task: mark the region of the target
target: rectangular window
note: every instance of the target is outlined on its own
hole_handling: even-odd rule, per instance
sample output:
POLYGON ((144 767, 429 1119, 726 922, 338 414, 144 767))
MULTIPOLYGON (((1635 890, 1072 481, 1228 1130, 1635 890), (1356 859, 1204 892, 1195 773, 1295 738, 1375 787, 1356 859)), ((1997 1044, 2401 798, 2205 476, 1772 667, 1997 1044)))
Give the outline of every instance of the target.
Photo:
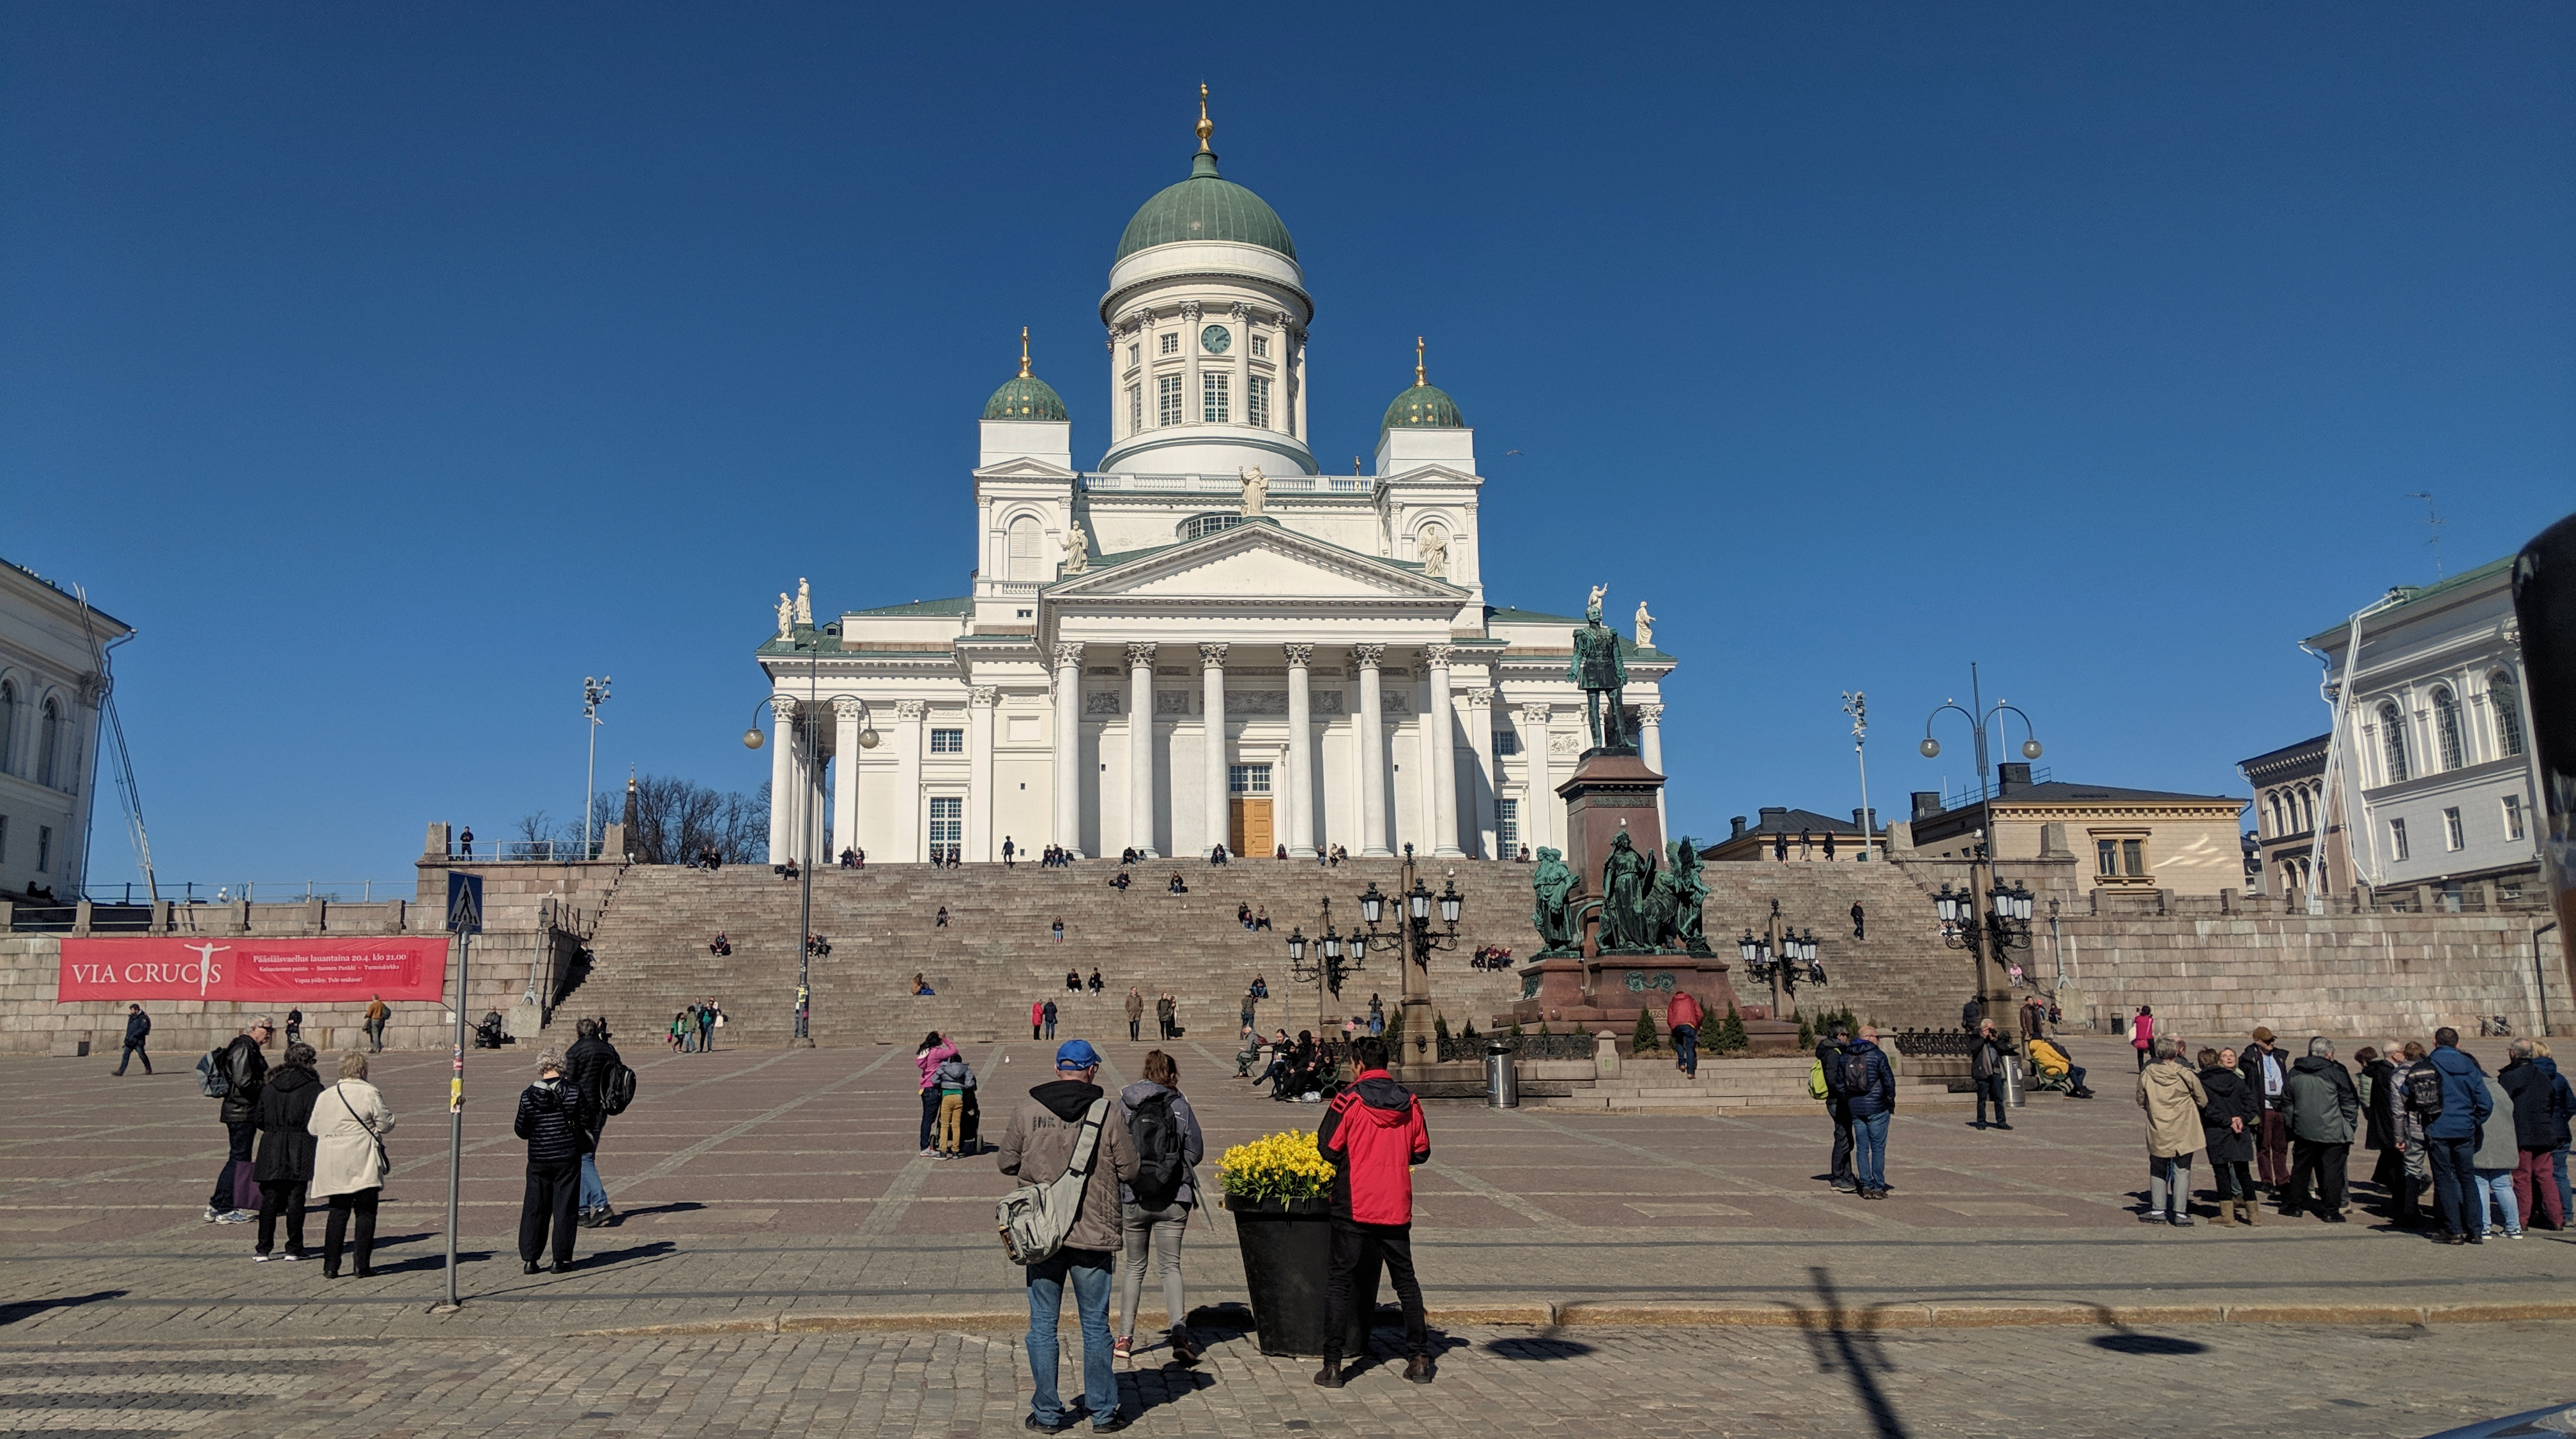
MULTIPOLYGON (((2504 825, 2508 839, 2517 841, 2525 839, 2525 825, 2522 802, 2520 796, 2507 796, 2502 799, 2504 825)), ((5 857, 5 817, 0 817, 0 857, 5 857)))
POLYGON ((1138 366, 1141 362, 1141 346, 1132 343, 1128 348, 1127 362, 1130 368, 1138 366))
POLYGON ((1518 755, 1521 751, 1520 742, 1516 731, 1507 725, 1494 730, 1494 753, 1499 757, 1509 757, 1518 755))
POLYGON ((2126 839, 2120 842, 2127 876, 2135 878, 2148 876, 2144 855, 2144 841, 2140 839, 2126 839))
POLYGON ((1271 379, 1261 376, 1250 376, 1247 381, 1247 401, 1246 420, 1249 425, 1258 428, 1270 428, 1270 409, 1271 379))
POLYGON ((935 728, 930 731, 930 754, 962 754, 965 750, 965 731, 961 728, 935 728))
POLYGON ((1509 798, 1497 799, 1497 837, 1499 858, 1510 859, 1517 855, 1519 842, 1518 823, 1519 800, 1509 798))
POLYGON ((1177 375, 1164 375, 1157 378, 1157 426, 1167 426, 1181 424, 1181 377, 1177 375))
POLYGON ((1139 431, 1143 428, 1142 385, 1131 385, 1127 387, 1128 411, 1128 422, 1131 433, 1139 431))
POLYGON ((1270 352, 1268 339, 1264 336, 1255 335, 1251 340, 1251 353, 1254 358, 1267 358, 1270 352))
POLYGON ((2460 808, 2454 807, 2443 810, 2446 844, 2450 851, 2458 851, 2464 848, 2464 835, 2460 808))
POLYGON ((1246 764, 1229 766, 1229 792, 1238 795, 1265 796, 1271 794, 1272 766, 1265 764, 1246 764))
POLYGON ((2097 841, 2097 873, 2104 877, 2116 877, 2120 874, 2119 864, 2118 841, 2105 839, 2097 841))
POLYGON ((962 797, 933 797, 930 802, 929 842, 935 852, 962 846, 962 797))
POLYGON ((2409 854, 2405 821, 2401 818, 2392 818, 2389 822, 2389 827, 2393 858, 2399 861, 2408 860, 2409 854))
POLYGON ((1176 354, 1178 350, 1178 333, 1163 333, 1159 338, 1158 353, 1164 355, 1176 354))
POLYGON ((38 846, 35 869, 40 873, 50 873, 52 830, 51 826, 39 826, 38 846))
POLYGON ((1203 422, 1212 424, 1228 422, 1230 409, 1230 376, 1222 372, 1206 372, 1202 374, 1203 386, 1203 422))

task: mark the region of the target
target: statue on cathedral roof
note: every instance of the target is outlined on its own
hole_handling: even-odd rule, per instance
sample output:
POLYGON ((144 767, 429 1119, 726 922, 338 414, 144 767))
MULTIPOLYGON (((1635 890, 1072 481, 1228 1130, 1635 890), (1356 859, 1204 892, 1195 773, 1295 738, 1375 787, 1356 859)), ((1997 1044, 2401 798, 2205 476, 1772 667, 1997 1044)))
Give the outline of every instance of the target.
POLYGON ((1607 590, 1606 584, 1597 584, 1590 589, 1585 612, 1585 618, 1594 625, 1600 624, 1603 618, 1603 605, 1607 590))
POLYGON ((1085 529, 1078 520, 1068 520, 1067 534, 1063 542, 1064 555, 1062 573, 1066 575, 1080 574, 1087 571, 1089 542, 1085 529))
POLYGON ((795 621, 797 625, 810 628, 814 623, 813 612, 808 581, 800 576, 797 588, 795 606, 795 621))
POLYGON ((1261 469, 1257 466, 1241 469, 1238 474, 1242 484, 1241 515, 1246 518, 1261 517, 1265 512, 1267 481, 1261 469))
POLYGON ((1651 646, 1651 627, 1656 618, 1650 614, 1646 602, 1641 599, 1634 614, 1634 638, 1637 645, 1642 648, 1651 646))
POLYGON ((785 592, 780 592, 776 609, 777 639, 783 641, 791 639, 794 610, 794 605, 789 595, 785 592))
POLYGON ((1422 557, 1422 561, 1425 575, 1432 578, 1444 579, 1448 577, 1449 563, 1449 550, 1446 531, 1434 528, 1426 533, 1422 557))

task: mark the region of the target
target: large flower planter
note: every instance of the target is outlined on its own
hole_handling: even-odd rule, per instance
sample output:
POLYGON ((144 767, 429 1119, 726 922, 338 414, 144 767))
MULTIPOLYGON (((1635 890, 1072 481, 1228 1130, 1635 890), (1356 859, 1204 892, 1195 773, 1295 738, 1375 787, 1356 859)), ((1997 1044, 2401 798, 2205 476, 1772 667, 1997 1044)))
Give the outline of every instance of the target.
MULTIPOLYGON (((1329 1273, 1331 1233, 1328 1199, 1247 1202, 1228 1198, 1226 1206, 1234 1220, 1243 1261, 1259 1350, 1267 1355, 1310 1356, 1323 1354, 1332 1323, 1325 1297, 1329 1273)), ((1353 1279, 1353 1320, 1346 1330, 1340 1354, 1357 1357, 1368 1352, 1368 1332, 1375 1314, 1379 1272, 1376 1263, 1365 1263, 1353 1279)))

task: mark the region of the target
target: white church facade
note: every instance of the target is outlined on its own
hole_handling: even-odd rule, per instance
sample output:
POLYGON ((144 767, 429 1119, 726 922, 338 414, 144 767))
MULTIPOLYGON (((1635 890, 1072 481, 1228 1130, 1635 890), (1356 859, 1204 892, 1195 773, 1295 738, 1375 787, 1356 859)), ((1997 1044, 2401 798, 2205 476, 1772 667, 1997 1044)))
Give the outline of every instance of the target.
MULTIPOLYGON (((849 611, 817 625, 802 581, 757 655, 771 683, 771 858, 812 864, 856 847, 872 861, 999 860, 1006 839, 1023 855, 1054 843, 1086 856, 1244 854, 1348 852, 1504 859, 1563 840, 1561 784, 1590 743, 1582 692, 1567 680, 1574 618, 1486 605, 1474 432, 1421 368, 1385 412, 1372 475, 1321 475, 1306 440, 1307 337, 1314 311, 1287 227, 1256 194, 1219 176, 1203 106, 1191 175, 1145 202, 1123 234, 1099 310, 1106 329, 1111 442, 1095 470, 1076 469, 1065 403, 1023 363, 985 405, 975 470, 972 589, 956 598, 849 611)), ((1644 605, 1624 649, 1643 760, 1661 772, 1659 684, 1676 661, 1652 645, 1644 605)))

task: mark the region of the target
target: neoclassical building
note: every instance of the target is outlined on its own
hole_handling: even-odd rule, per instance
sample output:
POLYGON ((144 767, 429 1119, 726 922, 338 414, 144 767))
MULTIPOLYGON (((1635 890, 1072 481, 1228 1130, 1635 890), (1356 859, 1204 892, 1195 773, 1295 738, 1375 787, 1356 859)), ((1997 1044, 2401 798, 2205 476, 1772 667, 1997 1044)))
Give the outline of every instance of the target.
MULTIPOLYGON (((1307 443, 1308 338, 1315 310, 1287 226, 1257 194, 1220 176, 1203 104, 1189 175, 1145 201, 1120 236, 1102 300, 1110 444, 1094 470, 1075 468, 1066 403, 1022 361, 983 407, 972 493, 971 591, 956 597, 853 610, 817 625, 804 592, 779 599, 777 632, 757 649, 772 690, 772 860, 829 858, 853 843, 875 861, 915 861, 953 848, 974 863, 1055 843, 1092 857, 1133 848, 1159 857, 1339 845, 1360 856, 1412 845, 1425 855, 1497 858, 1562 840, 1563 805, 1554 792, 1589 743, 1581 692, 1566 680, 1575 618, 1486 605, 1474 432, 1421 364, 1384 411, 1372 474, 1322 475, 1307 443)), ((1661 770, 1659 684, 1675 663, 1641 631, 1623 641, 1645 762, 1661 770)))

